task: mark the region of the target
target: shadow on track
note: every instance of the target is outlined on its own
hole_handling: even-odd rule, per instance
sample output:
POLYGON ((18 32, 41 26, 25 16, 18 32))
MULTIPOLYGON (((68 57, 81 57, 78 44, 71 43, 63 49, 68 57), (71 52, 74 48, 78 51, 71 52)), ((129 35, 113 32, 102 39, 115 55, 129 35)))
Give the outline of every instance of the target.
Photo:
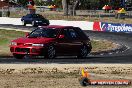
POLYGON ((16 63, 23 64, 34 63, 38 64, 37 63, 41 64, 45 64, 50 63, 50 64, 54 63, 63 64, 76 64, 74 63, 78 64, 76 63, 80 64, 85 63, 83 64, 88 63, 120 63, 125 64, 129 63, 128 64, 132 63, 132 61, 131 56, 132 58, 131 54, 130 56, 106 56, 108 57, 100 56, 90 56, 86 58, 82 59, 82 58, 77 59, 76 57, 60 57, 53 59, 41 59, 43 58, 39 59, 41 58, 37 59, 36 58, 34 59, 16 59, 12 57, 4 58, 0 57, 0 63, 5 63, 16 64, 14 63, 18 64, 16 63))
POLYGON ((8 24, 0 24, 0 27, 5 28, 20 29, 23 30, 32 30, 37 27, 29 26, 18 25, 8 24))

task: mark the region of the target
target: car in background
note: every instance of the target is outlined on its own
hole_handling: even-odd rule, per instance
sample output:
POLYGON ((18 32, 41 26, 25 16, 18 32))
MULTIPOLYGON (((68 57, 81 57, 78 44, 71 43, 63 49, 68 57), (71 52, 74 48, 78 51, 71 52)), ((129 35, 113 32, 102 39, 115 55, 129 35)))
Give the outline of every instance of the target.
POLYGON ((52 59, 56 57, 57 56, 76 56, 79 58, 83 58, 87 57, 87 54, 89 54, 92 48, 91 43, 89 38, 81 29, 77 27, 68 26, 48 25, 50 26, 45 26, 36 28, 35 30, 30 33, 27 34, 26 37, 19 38, 11 41, 10 50, 14 57, 18 59, 22 59, 25 55, 36 56, 44 56, 46 58, 52 59))
POLYGON ((21 19, 22 23, 22 25, 26 26, 26 24, 31 24, 33 26, 43 26, 41 25, 45 26, 44 25, 46 26, 50 24, 49 20, 45 18, 41 15, 37 14, 27 14, 27 15, 22 17, 21 19))

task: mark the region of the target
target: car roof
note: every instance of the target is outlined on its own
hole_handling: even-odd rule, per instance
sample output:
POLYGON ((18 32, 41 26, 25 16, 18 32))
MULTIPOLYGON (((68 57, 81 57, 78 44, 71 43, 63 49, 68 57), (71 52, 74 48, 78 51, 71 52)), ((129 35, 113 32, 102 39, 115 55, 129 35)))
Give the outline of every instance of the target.
POLYGON ((63 29, 63 28, 74 27, 72 26, 68 26, 56 25, 50 25, 46 26, 42 26, 41 28, 54 28, 54 29, 58 28, 63 29))

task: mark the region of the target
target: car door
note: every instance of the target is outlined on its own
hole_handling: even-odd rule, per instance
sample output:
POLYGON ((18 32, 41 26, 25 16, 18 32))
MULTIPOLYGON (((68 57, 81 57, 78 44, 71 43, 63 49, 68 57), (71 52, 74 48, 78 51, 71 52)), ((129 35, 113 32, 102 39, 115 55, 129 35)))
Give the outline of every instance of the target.
POLYGON ((25 20, 24 18, 25 22, 31 24, 33 19, 33 15, 32 14, 28 14, 25 18, 25 20))
POLYGON ((73 55, 77 53, 79 45, 80 45, 80 43, 77 39, 77 35, 74 30, 73 28, 67 28, 63 29, 62 35, 66 36, 62 39, 59 39, 58 44, 59 53, 63 54, 62 53, 64 54, 62 55, 68 55, 66 54, 71 55, 73 55))
POLYGON ((80 48, 82 44, 82 42, 80 40, 80 36, 79 35, 76 31, 74 27, 72 27, 68 29, 69 31, 70 39, 71 43, 70 48, 71 46, 70 50, 72 53, 73 54, 78 54, 79 50, 80 52, 80 48))
POLYGON ((60 35, 64 35, 64 38, 58 38, 57 44, 58 42, 57 46, 57 50, 59 54, 64 55, 68 55, 72 52, 68 51, 71 49, 68 49, 72 47, 70 47, 71 45, 72 44, 70 38, 69 40, 70 37, 68 32, 69 32, 67 28, 63 28, 65 29, 62 29, 60 35))

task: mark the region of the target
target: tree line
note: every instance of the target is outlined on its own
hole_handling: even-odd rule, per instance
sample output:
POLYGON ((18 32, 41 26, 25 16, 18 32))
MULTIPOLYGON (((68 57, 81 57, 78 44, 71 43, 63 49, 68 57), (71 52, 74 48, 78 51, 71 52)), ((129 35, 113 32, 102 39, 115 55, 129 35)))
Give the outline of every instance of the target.
MULTIPOLYGON (((74 14, 75 9, 84 10, 93 9, 98 10, 103 9, 101 8, 105 5, 109 5, 113 8, 111 9, 116 9, 122 7, 123 7, 122 1, 124 0, 33 0, 35 4, 35 5, 40 6, 56 5, 56 7, 61 8, 63 8, 64 14, 67 15, 68 13, 69 8, 72 7, 73 12, 74 14)), ((27 4, 28 0, 8 0, 14 2, 15 2, 20 5, 24 7, 28 5, 27 4)), ((127 0, 127 2, 125 2, 126 6, 128 2, 131 6, 132 4, 132 0, 127 0)))
MULTIPOLYGON (((122 0, 79 0, 79 1, 79 2, 76 9, 103 9, 101 8, 105 5, 110 5, 115 8, 120 7, 121 7, 122 3, 121 5, 122 0)), ((69 2, 70 5, 72 3, 78 1, 78 0, 38 0, 34 0, 35 4, 35 5, 40 6, 55 5, 60 8, 63 8, 61 7, 65 4, 68 4, 66 3, 62 3, 65 2, 69 2)), ((8 0, 11 2, 15 2, 22 5, 22 6, 26 6, 28 1, 29 0, 8 0)), ((127 2, 125 3, 132 2, 132 0, 127 0, 127 2)))

